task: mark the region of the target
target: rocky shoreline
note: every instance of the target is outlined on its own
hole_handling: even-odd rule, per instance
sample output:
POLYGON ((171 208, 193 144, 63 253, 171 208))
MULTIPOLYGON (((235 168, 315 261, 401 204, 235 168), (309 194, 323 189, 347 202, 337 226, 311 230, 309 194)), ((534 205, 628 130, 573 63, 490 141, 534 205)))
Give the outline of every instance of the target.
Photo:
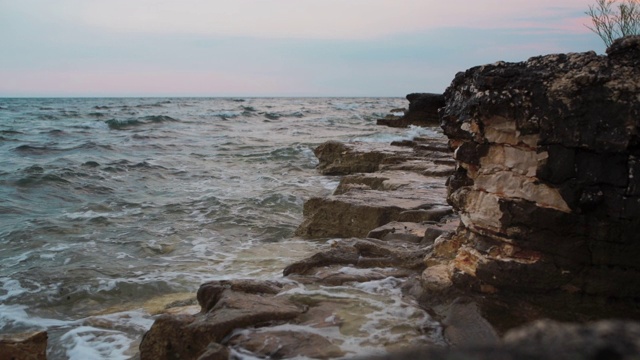
MULTIPOLYGON (((304 207, 304 221, 295 234, 307 238, 335 238, 327 249, 283 269, 286 279, 332 287, 390 277, 403 278, 402 296, 413 299, 414 306, 428 311, 442 326, 443 340, 452 350, 437 350, 438 344, 404 355, 414 356, 490 358, 497 353, 506 358, 538 358, 552 353, 564 358, 610 356, 632 359, 640 350, 638 324, 628 320, 640 318, 637 300, 640 271, 636 261, 640 248, 636 230, 640 229, 637 166, 640 144, 640 36, 617 40, 603 57, 594 53, 549 55, 514 64, 500 63, 473 68, 458 74, 444 95, 444 106, 432 95, 409 95, 408 100, 436 105, 444 135, 387 145, 324 143, 315 150, 321 174, 343 176, 334 195, 308 200, 304 207), (561 324, 549 320, 521 326, 540 319, 577 322, 602 321, 583 325, 561 324), (344 272, 345 267, 366 271, 344 272), (626 323, 602 319, 623 318, 626 323)), ((349 355, 328 339, 297 331, 275 332, 263 329, 282 323, 343 326, 323 323, 336 310, 335 304, 287 296, 287 283, 259 283, 248 280, 203 284, 197 296, 202 310, 196 315, 164 315, 159 318, 141 343, 141 358, 228 358, 228 346, 243 347, 259 357, 282 358, 297 356, 316 358, 343 357, 349 355), (254 328, 246 337, 229 336, 236 328, 254 328)), ((412 117, 411 110, 396 122, 405 127, 412 117)))
POLYGON ((343 358, 353 356, 340 340, 325 334, 332 331, 347 336, 358 332, 353 308, 363 306, 356 297, 339 299, 298 292, 299 285, 315 287, 318 292, 392 278, 396 292, 379 295, 404 309, 407 324, 394 328, 402 342, 383 344, 388 353, 375 358, 439 359, 636 358, 640 352, 640 236, 640 161, 640 35, 616 40, 603 57, 592 53, 546 55, 518 63, 498 63, 477 67, 458 74, 444 94, 409 94, 410 107, 404 116, 383 118, 378 124, 393 126, 438 126, 432 136, 388 144, 326 142, 315 149, 319 173, 342 178, 331 196, 308 199, 304 206, 304 219, 295 236, 311 239, 330 239, 321 251, 286 267, 280 281, 228 280, 204 283, 197 292, 197 307, 174 304, 158 317, 140 343, 140 359, 227 359, 243 352, 262 358, 343 358), (424 331, 436 332, 426 338, 424 331))

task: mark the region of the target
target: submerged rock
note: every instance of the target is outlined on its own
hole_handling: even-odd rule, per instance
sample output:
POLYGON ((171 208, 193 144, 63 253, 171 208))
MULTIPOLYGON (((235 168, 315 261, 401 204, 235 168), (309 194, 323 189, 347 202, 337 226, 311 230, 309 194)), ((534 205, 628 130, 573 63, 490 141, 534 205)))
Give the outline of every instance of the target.
POLYGON ((616 41, 608 50, 609 56, 599 56, 592 52, 541 56, 518 63, 497 63, 473 68, 458 74, 445 94, 447 104, 443 111, 443 128, 454 150, 458 168, 449 181, 449 202, 459 211, 464 228, 458 235, 462 245, 454 262, 461 281, 475 280, 477 286, 487 284, 496 288, 523 291, 546 291, 555 289, 621 296, 640 296, 640 240, 640 176, 640 151, 640 37, 636 36, 616 41))

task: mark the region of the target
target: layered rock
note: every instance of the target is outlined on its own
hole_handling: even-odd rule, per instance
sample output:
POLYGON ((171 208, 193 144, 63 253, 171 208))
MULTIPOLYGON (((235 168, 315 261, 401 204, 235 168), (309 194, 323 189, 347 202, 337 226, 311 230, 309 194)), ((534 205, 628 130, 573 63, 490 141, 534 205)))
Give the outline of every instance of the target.
POLYGON ((607 50, 608 56, 599 56, 592 52, 541 56, 518 63, 498 63, 472 68, 457 75, 445 93, 446 105, 442 112, 443 128, 455 153, 457 171, 449 180, 449 202, 459 211, 464 228, 455 237, 460 244, 455 261, 454 281, 476 287, 487 285, 491 288, 524 291, 545 291, 555 289, 621 296, 640 296, 640 237, 640 136, 640 36, 619 39, 607 50))
POLYGON ((444 97, 442 94, 422 93, 413 93, 406 96, 409 103, 409 109, 405 111, 403 116, 399 117, 391 116, 377 121, 377 125, 384 125, 392 127, 408 127, 409 125, 422 126, 440 126, 440 118, 437 111, 445 105, 444 97))
POLYGON ((452 209, 446 202, 445 177, 453 173, 455 167, 443 136, 439 138, 421 138, 393 145, 385 144, 326 142, 314 151, 319 160, 318 169, 325 174, 336 174, 345 175, 332 196, 312 198, 305 202, 303 211, 305 219, 296 231, 296 235, 308 238, 351 237, 366 237, 370 231, 393 221, 418 223, 428 221, 435 222, 452 213, 452 209))
POLYGON ((14 334, 6 334, 0 335, 0 359, 12 359, 35 360, 46 360, 46 353, 48 336, 46 331, 37 331, 37 332, 14 334))

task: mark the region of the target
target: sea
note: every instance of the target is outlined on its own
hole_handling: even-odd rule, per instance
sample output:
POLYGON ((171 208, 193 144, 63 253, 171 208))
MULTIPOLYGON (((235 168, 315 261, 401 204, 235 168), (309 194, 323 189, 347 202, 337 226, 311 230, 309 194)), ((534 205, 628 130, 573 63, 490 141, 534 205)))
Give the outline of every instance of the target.
MULTIPOLYGON (((409 105, 401 98, 0 98, 0 334, 46 330, 49 336, 48 359, 135 359, 141 338, 167 303, 192 304, 199 285, 210 280, 248 278, 287 281, 281 274, 284 267, 323 248, 332 239, 308 240, 294 237, 293 233, 302 220, 302 206, 309 197, 330 195, 340 179, 318 174, 313 149, 326 140, 387 142, 431 134, 438 130, 416 127, 399 129, 377 126, 375 120, 409 105)), ((298 284, 294 291, 358 301, 353 314, 354 329, 330 334, 350 356, 383 352, 396 345, 441 342, 437 324, 427 314, 399 300, 389 301, 389 295, 398 295, 401 279, 391 278, 329 289, 298 284)), ((236 358, 251 358, 250 354, 235 353, 236 358)))

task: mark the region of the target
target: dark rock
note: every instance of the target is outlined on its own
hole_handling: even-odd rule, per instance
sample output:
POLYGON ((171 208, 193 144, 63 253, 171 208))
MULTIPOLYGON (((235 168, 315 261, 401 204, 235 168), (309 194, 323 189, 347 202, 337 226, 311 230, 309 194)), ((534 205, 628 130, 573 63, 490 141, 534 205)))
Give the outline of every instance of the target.
POLYGON ((48 336, 46 331, 40 331, 36 332, 15 334, 4 334, 0 335, 0 359, 41 360, 46 360, 46 353, 48 336))
POLYGON ((567 323, 560 323, 546 320, 538 322, 510 331, 499 344, 491 345, 473 345, 452 349, 430 348, 418 348, 403 352, 396 352, 381 356, 367 357, 367 359, 377 360, 390 359, 396 360, 405 359, 409 360, 420 359, 440 360, 469 359, 485 360, 494 359, 513 360, 556 359, 563 360, 586 359, 616 359, 625 360, 637 359, 640 352, 640 324, 635 322, 613 321, 602 321, 583 325, 567 323))
POLYGON ((346 355, 340 348, 321 336, 307 332, 281 331, 251 331, 251 332, 239 335, 230 340, 230 345, 239 346, 251 352, 252 354, 271 359, 276 359, 302 357, 316 359, 325 359, 341 357, 346 355))
POLYGON ((545 291, 570 288, 589 293, 632 297, 640 294, 640 266, 636 260, 640 254, 640 201, 637 171, 640 123, 640 36, 618 39, 608 50, 609 56, 599 56, 592 52, 539 56, 520 63, 501 62, 472 68, 457 75, 445 93, 446 105, 442 111, 442 126, 454 149, 458 168, 448 182, 448 201, 460 213, 463 226, 462 243, 455 261, 457 271, 467 275, 455 277, 467 283, 469 277, 476 279, 478 284, 505 290, 528 291, 545 291))
POLYGON ((218 356, 225 353, 217 345, 235 329, 256 326, 263 326, 270 323, 292 320, 306 310, 282 297, 275 297, 274 292, 282 286, 271 282, 262 284, 256 281, 239 280, 211 282, 202 285, 198 292, 197 298, 202 308, 198 315, 162 315, 156 319, 150 330, 145 334, 140 346, 140 359, 171 359, 178 358, 193 359, 218 356))
POLYGON ((378 125, 384 125, 392 127, 407 127, 411 125, 427 127, 440 125, 440 118, 437 111, 445 105, 443 94, 419 93, 413 93, 406 96, 409 101, 409 108, 402 117, 389 116, 384 119, 379 119, 377 122, 378 125))

